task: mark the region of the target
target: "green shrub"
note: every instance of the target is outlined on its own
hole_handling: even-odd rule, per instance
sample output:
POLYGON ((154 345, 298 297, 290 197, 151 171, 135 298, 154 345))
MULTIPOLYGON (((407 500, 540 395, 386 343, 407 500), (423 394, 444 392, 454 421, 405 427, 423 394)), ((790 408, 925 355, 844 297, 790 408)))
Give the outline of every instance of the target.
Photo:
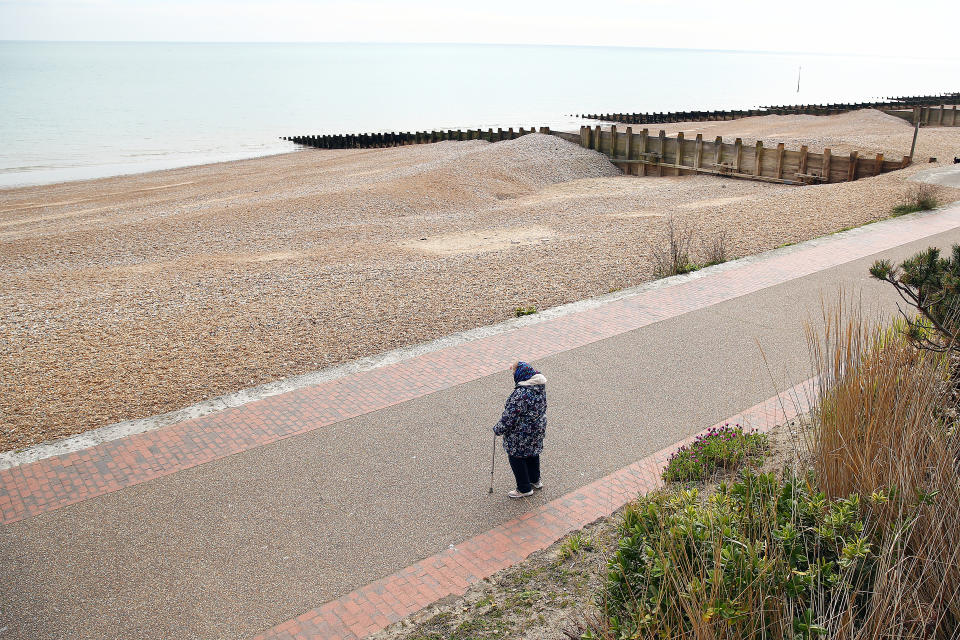
POLYGON ((939 204, 938 192, 937 188, 932 185, 926 184, 917 184, 902 197, 900 204, 896 205, 892 210, 893 216, 900 216, 915 212, 935 209, 939 204))
POLYGON ((517 307, 515 312, 516 317, 521 317, 537 313, 536 307, 531 305, 532 306, 527 306, 517 307))
POLYGON ((922 207, 918 204, 899 204, 893 207, 892 212, 893 216, 900 216, 924 210, 932 209, 934 207, 922 207))
POLYGON ((733 469, 747 462, 761 457, 767 446, 767 435, 754 432, 745 432, 739 424, 732 426, 726 424, 722 427, 711 428, 707 433, 700 436, 690 445, 681 448, 671 456, 661 477, 667 482, 701 481, 706 479, 719 469, 733 469))
POLYGON ((580 532, 576 532, 568 537, 561 545, 558 554, 558 561, 563 562, 573 556, 578 555, 584 551, 589 551, 593 549, 593 542, 586 536, 580 532))
POLYGON ((841 614, 856 620, 862 613, 861 589, 872 582, 875 556, 865 534, 858 497, 830 501, 809 478, 780 480, 773 474, 755 474, 747 469, 741 480, 730 486, 721 483, 719 491, 703 503, 696 489, 662 492, 641 499, 625 508, 620 527, 621 542, 611 561, 598 603, 603 615, 584 638, 813 638, 825 632, 826 621, 841 614))

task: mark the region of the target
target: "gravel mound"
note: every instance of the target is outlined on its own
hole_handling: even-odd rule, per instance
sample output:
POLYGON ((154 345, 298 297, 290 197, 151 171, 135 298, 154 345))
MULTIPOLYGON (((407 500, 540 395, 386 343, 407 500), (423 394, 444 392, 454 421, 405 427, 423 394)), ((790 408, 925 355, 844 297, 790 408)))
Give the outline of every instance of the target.
POLYGON ((483 177, 497 174, 510 176, 515 181, 532 189, 538 189, 549 185, 583 179, 616 176, 622 172, 613 165, 605 155, 584 148, 551 135, 539 134, 529 134, 517 139, 486 145, 463 158, 457 169, 466 173, 483 177))
POLYGON ((440 211, 452 213, 532 194, 551 185, 586 179, 619 176, 622 172, 603 155, 550 135, 529 134, 513 140, 491 143, 481 141, 459 142, 448 141, 416 147, 402 147, 407 165, 368 174, 363 182, 352 187, 352 197, 362 198, 368 210, 387 216, 440 211))

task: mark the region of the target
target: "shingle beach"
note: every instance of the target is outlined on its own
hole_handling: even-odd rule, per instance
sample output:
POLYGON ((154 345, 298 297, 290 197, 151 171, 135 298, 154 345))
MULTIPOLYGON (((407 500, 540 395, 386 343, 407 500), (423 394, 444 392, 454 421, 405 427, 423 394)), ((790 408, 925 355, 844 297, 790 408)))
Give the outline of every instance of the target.
MULTIPOLYGON (((914 165, 904 170, 850 183, 797 187, 704 176, 645 178, 623 176, 605 157, 550 136, 532 135, 503 143, 453 142, 375 150, 309 151, 131 176, 0 191, 0 451, 17 448, 121 421, 158 414, 230 392, 507 319, 522 305, 543 309, 651 280, 651 244, 662 242, 669 217, 694 230, 694 260, 702 260, 706 245, 722 233, 732 259, 887 217, 911 186, 909 175, 960 156, 960 128, 921 129, 914 165)), ((897 158, 908 153, 914 129, 906 122, 873 110, 834 116, 771 116, 732 121, 668 125, 665 130, 785 144, 790 148, 854 150, 897 158)), ((942 189, 942 201, 958 200, 960 190, 942 189)))

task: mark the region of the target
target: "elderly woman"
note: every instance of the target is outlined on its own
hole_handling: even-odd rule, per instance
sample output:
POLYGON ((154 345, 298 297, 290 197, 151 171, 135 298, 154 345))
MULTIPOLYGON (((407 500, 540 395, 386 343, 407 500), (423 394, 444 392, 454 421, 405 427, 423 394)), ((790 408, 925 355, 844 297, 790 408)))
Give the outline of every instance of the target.
POLYGON ((507 401, 501 419, 493 429, 495 435, 503 435, 503 447, 508 455, 510 465, 516 479, 517 488, 508 493, 509 498, 522 498, 532 495, 534 491, 543 487, 540 477, 539 457, 542 450, 546 427, 546 393, 545 389, 546 377, 521 360, 513 365, 514 389, 507 401))

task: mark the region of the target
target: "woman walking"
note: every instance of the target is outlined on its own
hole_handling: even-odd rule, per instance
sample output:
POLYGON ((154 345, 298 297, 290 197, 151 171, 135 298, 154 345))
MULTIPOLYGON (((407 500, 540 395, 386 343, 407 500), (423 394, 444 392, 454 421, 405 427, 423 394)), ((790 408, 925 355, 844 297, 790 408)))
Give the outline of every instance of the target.
POLYGON ((508 455, 510 465, 516 479, 517 488, 508 493, 509 498, 522 498, 532 495, 534 491, 543 487, 540 476, 540 460, 546 428, 546 403, 545 376, 535 370, 527 363, 521 361, 514 364, 512 370, 515 387, 508 399, 501 419, 493 429, 495 435, 503 435, 503 447, 508 455))

